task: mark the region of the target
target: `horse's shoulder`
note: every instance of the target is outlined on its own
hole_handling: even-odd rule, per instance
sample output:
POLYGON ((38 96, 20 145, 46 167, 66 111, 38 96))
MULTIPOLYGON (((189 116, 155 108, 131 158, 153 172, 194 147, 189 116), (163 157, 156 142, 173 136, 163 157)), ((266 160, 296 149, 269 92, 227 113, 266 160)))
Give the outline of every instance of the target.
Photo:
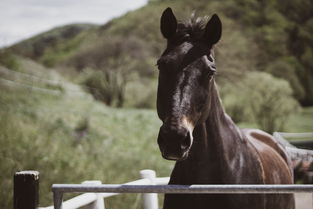
POLYGON ((257 129, 241 129, 243 133, 246 137, 248 141, 252 143, 257 149, 260 149, 260 145, 263 150, 267 146, 268 146, 274 150, 283 158, 287 165, 290 165, 290 160, 284 147, 271 135, 261 130, 257 129))
POLYGON ((247 138, 252 144, 256 144, 254 140, 256 140, 270 147, 280 154, 284 159, 286 158, 285 155, 286 155, 285 148, 280 145, 276 139, 269 134, 261 130, 257 129, 241 129, 244 134, 247 138))

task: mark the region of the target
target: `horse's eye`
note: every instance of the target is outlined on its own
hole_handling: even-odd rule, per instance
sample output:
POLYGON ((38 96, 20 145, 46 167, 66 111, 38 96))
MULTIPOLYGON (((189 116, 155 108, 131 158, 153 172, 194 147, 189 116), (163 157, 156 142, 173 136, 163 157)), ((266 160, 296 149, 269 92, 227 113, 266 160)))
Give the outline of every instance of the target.
POLYGON ((208 60, 211 62, 213 62, 213 58, 209 55, 207 55, 208 60))

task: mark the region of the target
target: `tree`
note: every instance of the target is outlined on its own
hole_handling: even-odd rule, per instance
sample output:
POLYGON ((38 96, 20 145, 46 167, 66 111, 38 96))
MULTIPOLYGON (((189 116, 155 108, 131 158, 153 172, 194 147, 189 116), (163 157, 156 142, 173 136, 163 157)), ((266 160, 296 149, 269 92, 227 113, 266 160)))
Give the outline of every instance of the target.
MULTIPOLYGON (((270 133, 274 131, 283 130, 287 120, 291 114, 295 113, 299 109, 299 105, 292 96, 292 90, 288 82, 282 79, 278 79, 267 73, 261 72, 249 72, 237 86, 232 86, 232 88, 228 88, 228 94, 224 95, 225 104, 227 112, 232 116, 233 113, 242 115, 241 121, 248 121, 257 123, 260 128, 270 133)), ((238 120, 239 115, 235 115, 235 119, 238 120)))

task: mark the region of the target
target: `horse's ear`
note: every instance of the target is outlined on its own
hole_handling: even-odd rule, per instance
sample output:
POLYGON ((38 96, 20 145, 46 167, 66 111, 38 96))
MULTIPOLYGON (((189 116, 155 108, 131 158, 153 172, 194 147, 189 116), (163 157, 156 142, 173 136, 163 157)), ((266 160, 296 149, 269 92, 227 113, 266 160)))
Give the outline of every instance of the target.
POLYGON ((177 22, 176 18, 173 13, 171 8, 168 7, 168 8, 163 11, 160 22, 160 27, 162 35, 167 39, 171 38, 174 34, 175 35, 177 28, 177 22))
POLYGON ((222 25, 221 21, 217 15, 215 13, 208 22, 205 28, 204 36, 203 38, 206 43, 210 46, 214 45, 215 44, 220 40, 222 32, 222 25))

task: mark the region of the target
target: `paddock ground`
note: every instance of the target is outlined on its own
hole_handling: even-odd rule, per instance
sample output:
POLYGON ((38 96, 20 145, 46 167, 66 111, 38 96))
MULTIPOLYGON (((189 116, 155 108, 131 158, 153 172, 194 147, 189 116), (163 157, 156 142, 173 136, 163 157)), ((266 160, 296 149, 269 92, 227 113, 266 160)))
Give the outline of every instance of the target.
POLYGON ((313 202, 312 196, 313 198, 313 194, 307 193, 297 193, 295 194, 296 200, 296 209, 313 209, 313 204, 312 200, 313 202))

